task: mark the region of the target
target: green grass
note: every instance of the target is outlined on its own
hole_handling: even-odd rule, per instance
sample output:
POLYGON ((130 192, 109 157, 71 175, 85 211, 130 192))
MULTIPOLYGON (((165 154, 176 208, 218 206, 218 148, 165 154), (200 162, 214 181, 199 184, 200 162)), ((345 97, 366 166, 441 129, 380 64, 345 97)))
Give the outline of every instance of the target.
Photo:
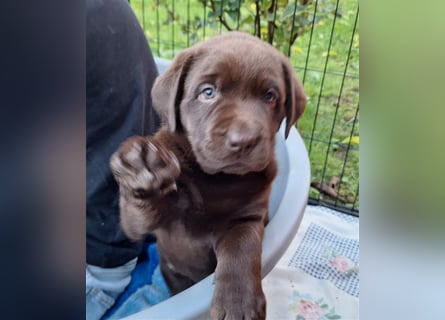
MULTIPOLYGON (((328 183, 333 176, 341 178, 339 194, 351 201, 345 207, 359 209, 358 194, 359 170, 358 144, 341 143, 353 136, 359 136, 359 116, 358 112, 359 94, 359 21, 355 21, 358 8, 358 0, 341 0, 337 16, 333 14, 322 20, 313 28, 312 39, 310 30, 298 38, 291 49, 291 61, 304 85, 308 100, 306 111, 298 123, 299 130, 304 139, 310 155, 312 174, 312 181, 328 183)), ((198 0, 159 1, 166 4, 169 9, 175 12, 175 19, 170 19, 165 6, 157 6, 155 1, 132 0, 131 4, 137 17, 144 29, 154 55, 170 59, 180 50, 190 46, 197 41, 213 36, 225 30, 216 25, 199 28, 198 32, 186 34, 182 29, 180 21, 190 20, 191 25, 198 23, 209 13, 198 0)), ((321 195, 312 187, 310 193, 311 198, 320 199, 321 195)))
MULTIPOLYGON (((358 145, 351 145, 348 152, 341 142, 351 136, 359 136, 359 115, 357 111, 359 100, 359 21, 357 21, 355 33, 353 33, 358 6, 358 2, 354 0, 340 1, 339 7, 343 16, 336 19, 333 31, 334 18, 325 21, 314 28, 311 42, 309 58, 306 67, 306 59, 309 49, 310 31, 297 40, 293 48, 292 61, 301 80, 304 78, 304 85, 308 100, 307 108, 303 117, 298 124, 299 130, 305 139, 310 154, 312 174, 312 181, 329 183, 332 176, 341 178, 339 194, 353 202, 357 198, 354 209, 358 209, 358 191, 359 175, 358 164, 359 160, 358 145), (329 45, 331 32, 333 35, 330 49, 329 45), (348 57, 351 40, 352 44, 351 51, 348 57), (323 71, 326 64, 326 73, 323 71)), ((316 190, 312 189, 310 195, 317 198, 320 196, 316 190)))

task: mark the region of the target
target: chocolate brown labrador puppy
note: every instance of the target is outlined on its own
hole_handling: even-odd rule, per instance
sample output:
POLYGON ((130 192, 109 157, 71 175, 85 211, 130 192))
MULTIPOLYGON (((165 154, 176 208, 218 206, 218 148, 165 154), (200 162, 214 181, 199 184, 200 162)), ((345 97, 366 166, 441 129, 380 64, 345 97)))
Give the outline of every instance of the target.
POLYGON ((277 172, 277 164, 274 155, 275 136, 282 121, 286 116, 286 135, 304 110, 306 100, 301 83, 297 80, 290 62, 274 48, 255 37, 237 32, 230 32, 184 50, 178 55, 164 74, 158 77, 152 90, 153 106, 163 120, 163 126, 154 137, 130 137, 111 158, 111 168, 120 187, 121 222, 124 231, 131 239, 142 239, 148 232, 156 235, 161 259, 160 267, 172 294, 176 294, 215 272, 215 289, 211 309, 212 319, 265 319, 266 303, 261 284, 261 264, 262 242, 267 216, 272 182, 277 172))

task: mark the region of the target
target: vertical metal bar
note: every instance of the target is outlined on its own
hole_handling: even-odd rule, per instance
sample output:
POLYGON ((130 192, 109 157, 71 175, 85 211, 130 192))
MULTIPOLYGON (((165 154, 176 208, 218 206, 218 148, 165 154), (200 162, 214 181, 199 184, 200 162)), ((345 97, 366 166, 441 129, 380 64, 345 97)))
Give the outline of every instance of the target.
POLYGON ((291 53, 291 45, 293 37, 295 26, 296 13, 297 5, 297 0, 295 0, 295 4, 293 13, 292 24, 289 41, 288 44, 287 58, 288 56, 290 59, 291 53))
MULTIPOLYGON (((275 26, 277 11, 277 7, 278 1, 276 0, 274 1, 273 2, 273 6, 274 4, 273 11, 274 16, 273 18, 272 31, 270 36, 270 30, 268 30, 268 41, 272 46, 275 32, 275 26)), ((269 21, 268 22, 269 24, 269 21)))
MULTIPOLYGON (((344 69, 343 71, 343 75, 337 100, 337 106, 335 110, 329 137, 325 160, 323 166, 321 184, 323 184, 326 172, 327 162, 328 162, 329 154, 331 148, 333 135, 336 122, 338 114, 338 110, 340 109, 340 103, 347 71, 349 64, 350 59, 352 50, 353 39, 356 28, 357 22, 358 12, 357 8, 357 13, 350 42, 347 56, 344 69)), ((329 46, 328 53, 329 57, 330 48, 329 46)), ((333 23, 335 25, 335 19, 333 23)), ((337 8, 335 13, 337 13, 337 8)), ((333 34, 334 29, 332 29, 333 34)), ((331 33, 331 39, 332 35, 331 33)), ((321 96, 321 91, 320 94, 321 96)))
MULTIPOLYGON (((309 153, 311 152, 312 142, 317 122, 318 117, 319 107, 323 90, 326 73, 327 67, 329 61, 330 51, 332 44, 332 42, 337 15, 338 9, 339 0, 337 0, 336 5, 336 7, 334 15, 334 19, 332 25, 331 32, 328 45, 327 55, 325 61, 323 74, 320 87, 316 109, 316 112, 313 126, 312 131, 311 139, 310 142, 309 153)), ((323 168, 322 181, 324 177, 325 168, 323 168)), ((326 158, 328 157, 328 153, 326 153, 326 158)))
MULTIPOLYGON (((349 154, 349 152, 351 144, 351 140, 354 134, 356 122, 357 122, 359 109, 359 105, 357 104, 356 110, 353 123, 349 137, 349 142, 347 148, 343 165, 340 177, 340 181, 337 192, 339 193, 341 189, 343 176, 344 176, 345 169, 349 154)), ((356 28, 359 14, 359 7, 357 7, 356 16, 352 33, 351 37, 349 50, 348 55, 348 59, 347 63, 349 61, 353 43, 354 36, 356 32, 356 28)), ((346 74, 348 65, 347 67, 346 65, 344 72, 345 76, 346 74)), ((336 205, 338 200, 335 201, 336 205)), ((339 105, 339 100, 338 103, 339 105)))
MULTIPOLYGON (((221 1, 220 14, 219 12, 220 17, 223 15, 224 0, 221 1)), ((221 20, 220 18, 219 26, 219 34, 223 33, 222 32, 222 25, 223 25, 221 21, 221 20)))
MULTIPOLYGON (((340 181, 337 192, 340 193, 341 188, 342 184, 342 180, 344 175, 345 169, 349 154, 351 143, 349 142, 347 147, 342 169, 339 180, 341 180, 340 181)), ((352 127, 349 138, 350 140, 348 141, 351 141, 352 136, 353 137, 358 116, 359 109, 359 105, 357 105, 356 111, 353 124, 352 127)), ((336 205, 337 205, 338 199, 336 199, 335 204, 336 205)))
POLYGON ((190 0, 188 0, 187 3, 187 32, 187 47, 190 47, 190 0))
POLYGON ((313 30, 314 30, 316 14, 317 14, 318 0, 316 0, 315 3, 314 8, 313 19, 310 32, 309 42, 308 47, 308 51, 306 57, 304 71, 302 81, 304 85, 306 77, 306 76, 309 58, 310 56, 310 52, 312 44, 313 34, 313 30))
MULTIPOLYGON (((307 72, 308 63, 310 55, 310 50, 312 45, 313 33, 317 11, 318 4, 318 0, 316 0, 315 5, 313 18, 313 22, 311 28, 307 54, 305 64, 302 82, 305 83, 306 76, 307 72)), ((312 148, 312 144, 314 136, 316 124, 316 122, 318 115, 319 108, 319 104, 317 104, 316 109, 316 111, 314 119, 312 126, 311 138, 309 140, 309 145, 308 149, 309 154, 311 154, 312 148)))
POLYGON ((207 7, 207 5, 206 1, 203 1, 203 40, 205 40, 206 34, 206 27, 207 15, 206 11, 207 7))
POLYGON ((156 3, 156 24, 157 42, 157 53, 158 57, 162 56, 160 54, 160 29, 159 6, 159 0, 157 0, 156 3))
POLYGON ((145 0, 142 0, 142 23, 144 31, 145 33, 145 0))
POLYGON ((260 15, 260 0, 256 0, 255 3, 255 10, 256 10, 255 14, 254 33, 257 37, 261 39, 261 34, 260 15))
POLYGON ((172 53, 173 57, 175 54, 175 34, 174 36, 175 27, 174 29, 175 23, 175 0, 172 0, 172 29, 171 27, 172 35, 172 42, 171 40, 172 53))
POLYGON ((241 0, 238 0, 238 10, 237 21, 236 30, 239 30, 240 22, 240 18, 241 12, 240 14, 241 9, 240 11, 241 4, 241 0))

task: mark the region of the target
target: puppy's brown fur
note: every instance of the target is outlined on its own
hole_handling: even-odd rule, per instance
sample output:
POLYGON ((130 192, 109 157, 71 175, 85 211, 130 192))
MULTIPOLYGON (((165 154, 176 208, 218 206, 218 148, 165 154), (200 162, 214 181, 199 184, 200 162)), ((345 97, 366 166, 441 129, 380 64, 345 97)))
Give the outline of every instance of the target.
POLYGON ((286 116, 286 136, 304 109, 306 101, 302 86, 295 76, 289 61, 274 48, 254 37, 239 32, 231 32, 182 51, 163 76, 158 77, 152 90, 153 104, 164 122, 163 128, 153 137, 133 137, 124 142, 111 159, 111 167, 120 187, 121 220, 123 229, 130 238, 140 239, 150 232, 156 235, 161 258, 161 269, 173 294, 180 292, 215 271, 215 290, 211 311, 212 319, 264 319, 266 306, 261 284, 261 248, 272 182, 277 172, 277 165, 274 156, 275 135, 282 121, 286 116))

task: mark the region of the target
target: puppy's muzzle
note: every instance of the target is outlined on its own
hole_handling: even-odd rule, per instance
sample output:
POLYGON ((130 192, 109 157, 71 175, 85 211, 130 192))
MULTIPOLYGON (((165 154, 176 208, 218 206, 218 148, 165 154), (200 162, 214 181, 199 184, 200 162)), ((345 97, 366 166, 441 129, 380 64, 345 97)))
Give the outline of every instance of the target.
POLYGON ((259 143, 260 139, 260 133, 256 130, 243 123, 239 123, 231 126, 227 132, 225 138, 225 147, 232 152, 237 153, 248 153, 259 143))

